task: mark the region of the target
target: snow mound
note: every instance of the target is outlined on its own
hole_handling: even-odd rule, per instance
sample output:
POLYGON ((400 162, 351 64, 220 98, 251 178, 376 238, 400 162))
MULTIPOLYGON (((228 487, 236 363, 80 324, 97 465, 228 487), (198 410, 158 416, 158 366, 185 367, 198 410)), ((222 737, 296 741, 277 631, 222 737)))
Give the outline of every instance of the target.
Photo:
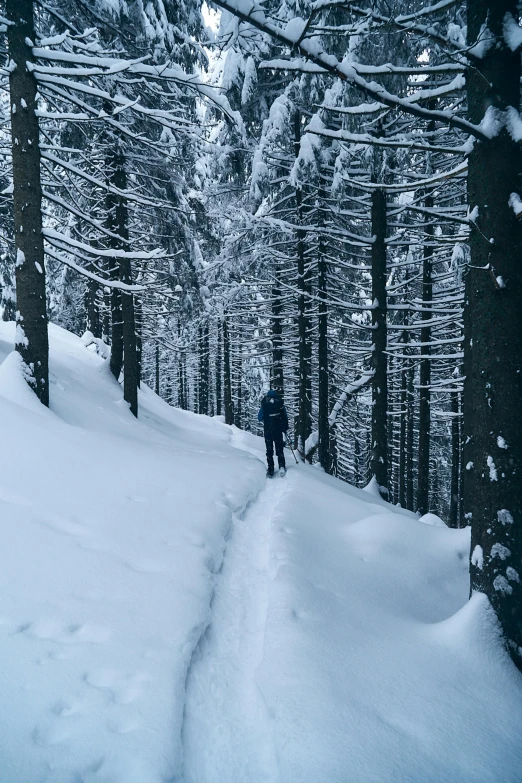
POLYGON ((234 511, 246 505, 264 483, 264 467, 254 458, 232 447, 230 428, 214 420, 174 411, 145 387, 140 394, 140 420, 133 419, 104 360, 72 334, 50 325, 50 410, 42 407, 23 379, 20 356, 12 351, 13 325, 0 322, 0 424, 3 456, 0 474, 0 643, 2 647, 0 733, 1 783, 69 783, 73 780, 96 783, 151 783, 180 778, 183 758, 181 737, 185 702, 185 684, 192 654, 209 621, 211 598, 234 511))
POLYGON ((419 521, 424 524, 439 527, 446 527, 445 523, 440 517, 433 513, 430 512, 423 515, 419 518, 419 521))
POLYGON ((381 498, 381 494, 379 488, 377 480, 373 475, 369 482, 363 489, 367 493, 376 497, 381 498))
POLYGON ((46 407, 41 405, 38 399, 28 386, 27 380, 30 380, 29 375, 22 359, 21 355, 13 350, 9 353, 0 366, 0 395, 6 400, 13 402, 29 411, 45 416, 50 414, 46 407))

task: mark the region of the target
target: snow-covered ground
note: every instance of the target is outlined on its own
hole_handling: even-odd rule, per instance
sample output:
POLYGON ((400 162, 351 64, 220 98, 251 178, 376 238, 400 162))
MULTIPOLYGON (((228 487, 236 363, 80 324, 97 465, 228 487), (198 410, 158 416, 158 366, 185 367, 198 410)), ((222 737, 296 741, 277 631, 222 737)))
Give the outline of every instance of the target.
POLYGON ((522 679, 501 648, 486 605, 478 596, 467 603, 468 532, 425 523, 306 465, 291 466, 286 479, 265 480, 261 440, 211 419, 173 410, 145 388, 140 395, 140 421, 130 416, 105 362, 67 332, 51 327, 51 411, 41 408, 22 380, 16 354, 10 353, 13 325, 0 323, 1 534, 0 563, 0 783, 414 783, 521 783, 522 679))

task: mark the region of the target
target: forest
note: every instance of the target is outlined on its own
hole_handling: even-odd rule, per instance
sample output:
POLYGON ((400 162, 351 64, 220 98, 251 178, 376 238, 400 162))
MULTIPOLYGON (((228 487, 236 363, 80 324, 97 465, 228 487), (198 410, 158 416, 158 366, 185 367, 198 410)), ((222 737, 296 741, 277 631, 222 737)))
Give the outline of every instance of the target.
POLYGON ((79 336, 90 351, 106 361, 131 413, 140 420, 141 389, 147 386, 173 408, 222 419, 245 433, 262 434, 257 415, 261 398, 270 387, 283 397, 290 422, 289 439, 298 459, 356 488, 371 488, 379 499, 418 515, 436 514, 452 529, 470 528, 469 595, 484 594, 494 611, 508 654, 522 672, 522 164, 521 147, 522 11, 518 0, 210 0, 2 0, 0 11, 3 54, 0 154, 0 310, 4 322, 16 321, 15 345, 25 380, 43 406, 53 406, 53 385, 49 372, 49 323, 79 336))

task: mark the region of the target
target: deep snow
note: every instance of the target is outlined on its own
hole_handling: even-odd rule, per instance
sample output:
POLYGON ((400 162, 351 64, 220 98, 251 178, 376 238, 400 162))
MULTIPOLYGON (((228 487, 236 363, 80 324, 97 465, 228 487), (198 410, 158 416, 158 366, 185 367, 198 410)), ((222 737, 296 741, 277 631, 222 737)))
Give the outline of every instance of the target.
POLYGON ((0 552, 0 783, 337 783, 440 783, 521 783, 522 679, 501 648, 490 614, 480 595, 467 602, 469 535, 402 512, 309 466, 290 466, 287 478, 265 482, 260 439, 213 420, 172 409, 145 388, 140 394, 140 421, 133 420, 104 361, 66 331, 51 326, 51 411, 42 408, 22 380, 16 354, 10 353, 14 330, 12 323, 0 328, 0 395, 1 466, 0 477, 0 519, 3 545, 0 552))

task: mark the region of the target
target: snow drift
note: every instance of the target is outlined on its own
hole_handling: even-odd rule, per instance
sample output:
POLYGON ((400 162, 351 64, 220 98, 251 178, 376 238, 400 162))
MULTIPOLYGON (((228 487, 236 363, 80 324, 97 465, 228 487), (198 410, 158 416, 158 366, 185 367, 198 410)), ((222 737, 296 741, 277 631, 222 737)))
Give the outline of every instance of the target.
POLYGON ((2 431, 0 593, 0 693, 0 778, 3 783, 240 783, 385 783, 430 781, 519 783, 521 765, 522 679, 500 645, 494 619, 480 595, 467 602, 469 535, 395 509, 370 493, 354 489, 305 465, 291 468, 286 478, 265 482, 261 440, 211 419, 171 409, 145 387, 140 394, 140 421, 133 420, 103 359, 66 331, 51 326, 51 410, 42 408, 26 386, 17 356, 11 350, 14 326, 0 325, 0 426, 2 431))

